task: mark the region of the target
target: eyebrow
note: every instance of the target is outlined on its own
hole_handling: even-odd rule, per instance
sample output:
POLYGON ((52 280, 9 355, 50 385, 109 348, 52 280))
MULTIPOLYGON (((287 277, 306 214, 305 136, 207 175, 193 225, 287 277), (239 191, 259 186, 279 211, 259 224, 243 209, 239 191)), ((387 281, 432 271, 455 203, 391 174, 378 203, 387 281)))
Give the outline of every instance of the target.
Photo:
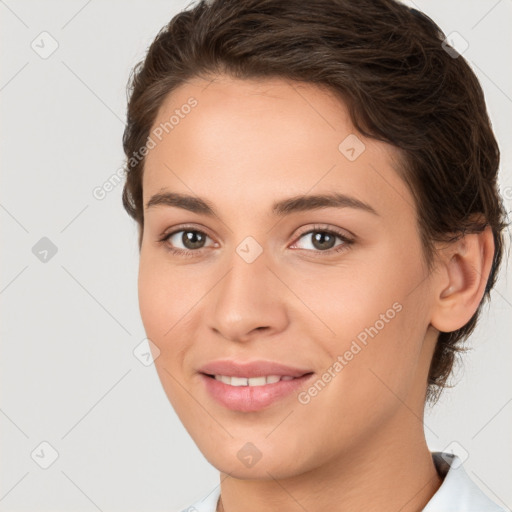
MULTIPOLYGON (((308 195, 299 195, 275 202, 272 206, 272 214, 275 216, 284 216, 296 212, 306 211, 330 207, 341 208, 353 208, 368 212, 378 216, 377 211, 370 205, 354 197, 345 194, 337 193, 329 193, 331 194, 308 195)), ((169 192, 161 192, 153 195, 146 204, 146 210, 158 206, 170 206, 184 209, 199 214, 205 215, 211 217, 218 216, 212 204, 208 201, 201 198, 179 193, 169 192)))

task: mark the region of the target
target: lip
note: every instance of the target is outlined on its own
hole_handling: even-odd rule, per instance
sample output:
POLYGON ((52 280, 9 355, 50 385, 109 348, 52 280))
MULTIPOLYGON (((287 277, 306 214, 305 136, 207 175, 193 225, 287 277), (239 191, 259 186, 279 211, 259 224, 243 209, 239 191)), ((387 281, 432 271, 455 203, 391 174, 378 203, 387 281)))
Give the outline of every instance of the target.
POLYGON ((198 372, 209 375, 222 375, 238 377, 246 377, 250 378, 270 375, 289 376, 297 378, 313 371, 309 369, 303 369, 286 365, 271 361, 259 360, 248 362, 238 362, 231 360, 218 360, 209 363, 201 367, 198 372))
POLYGON ((248 363, 237 363, 233 361, 225 360, 210 363, 202 367, 199 372, 208 394, 221 405, 233 411, 246 412, 255 412, 263 409, 295 392, 315 375, 311 370, 296 368, 269 361, 255 361, 248 363), (224 375, 238 377, 258 377, 270 375, 288 376, 295 377, 291 380, 281 381, 261 386, 231 386, 215 379, 210 375, 224 375))

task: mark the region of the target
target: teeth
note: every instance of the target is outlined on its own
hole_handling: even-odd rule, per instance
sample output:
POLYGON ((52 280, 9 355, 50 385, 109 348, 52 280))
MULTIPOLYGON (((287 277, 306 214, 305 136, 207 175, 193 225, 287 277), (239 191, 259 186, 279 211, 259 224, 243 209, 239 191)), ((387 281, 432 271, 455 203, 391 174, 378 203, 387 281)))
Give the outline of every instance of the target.
POLYGON ((248 384, 248 380, 247 378, 231 377, 231 382, 229 383, 233 386, 247 386, 248 384))
POLYGON ((216 375, 213 377, 217 380, 229 385, 237 387, 240 386, 263 386, 263 385, 276 383, 281 380, 286 381, 295 379, 294 377, 288 376, 282 376, 275 375, 256 377, 252 378, 234 377, 220 375, 216 375))
POLYGON ((265 375, 260 377, 251 378, 247 379, 247 381, 249 386, 262 386, 267 384, 265 375))

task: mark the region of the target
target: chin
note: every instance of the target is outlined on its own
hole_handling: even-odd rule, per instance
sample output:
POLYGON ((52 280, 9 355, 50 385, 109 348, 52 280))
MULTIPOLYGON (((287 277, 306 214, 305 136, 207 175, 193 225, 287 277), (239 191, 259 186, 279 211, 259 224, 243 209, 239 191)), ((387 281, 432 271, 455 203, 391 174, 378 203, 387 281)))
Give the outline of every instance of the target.
POLYGON ((306 462, 297 459, 297 449, 288 449, 281 444, 275 446, 267 440, 262 439, 258 446, 258 439, 253 437, 254 443, 237 438, 231 439, 224 444, 216 443, 205 448, 199 443, 197 444, 203 454, 210 464, 219 471, 232 477, 243 480, 254 479, 260 480, 281 479, 292 477, 309 469, 313 469, 314 465, 308 468, 306 462))

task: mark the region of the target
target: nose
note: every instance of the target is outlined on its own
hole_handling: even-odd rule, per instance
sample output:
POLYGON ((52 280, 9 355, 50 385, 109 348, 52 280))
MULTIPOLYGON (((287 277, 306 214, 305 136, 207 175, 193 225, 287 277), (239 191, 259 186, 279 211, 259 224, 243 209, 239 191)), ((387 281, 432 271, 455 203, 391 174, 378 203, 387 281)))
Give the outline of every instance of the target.
POLYGON ((283 331, 287 326, 289 321, 286 306, 286 288, 269 268, 267 259, 264 252, 252 263, 247 262, 235 253, 229 261, 230 269, 218 285, 214 288, 209 310, 209 324, 211 329, 224 338, 232 341, 243 342, 249 341, 256 336, 268 336, 283 331))

